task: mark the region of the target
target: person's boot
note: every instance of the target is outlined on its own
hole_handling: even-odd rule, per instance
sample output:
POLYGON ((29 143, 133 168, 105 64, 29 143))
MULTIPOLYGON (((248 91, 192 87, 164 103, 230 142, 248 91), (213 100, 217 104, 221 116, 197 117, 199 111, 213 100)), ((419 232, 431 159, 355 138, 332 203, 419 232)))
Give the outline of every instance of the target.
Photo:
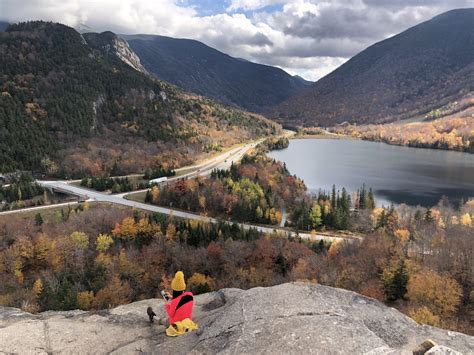
POLYGON ((156 315, 150 306, 149 308, 148 306, 147 311, 147 315, 148 313, 150 323, 153 323, 154 322, 154 318, 156 315))

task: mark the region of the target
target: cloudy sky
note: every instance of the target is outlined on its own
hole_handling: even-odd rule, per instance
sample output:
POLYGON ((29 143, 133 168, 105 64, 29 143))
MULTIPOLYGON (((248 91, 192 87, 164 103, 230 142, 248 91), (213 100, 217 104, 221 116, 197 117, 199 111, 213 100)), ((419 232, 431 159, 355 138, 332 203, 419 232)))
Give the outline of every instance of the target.
POLYGON ((316 80, 334 69, 355 54, 374 43, 445 11, 456 8, 474 7, 474 0, 241 0, 0 0, 0 20, 11 22, 38 19, 57 21, 75 27, 84 24, 98 31, 111 30, 117 33, 131 34, 136 33, 157 34, 176 37, 197 39, 213 47, 231 55, 260 63, 278 66, 293 74, 298 74, 309 80, 316 80))

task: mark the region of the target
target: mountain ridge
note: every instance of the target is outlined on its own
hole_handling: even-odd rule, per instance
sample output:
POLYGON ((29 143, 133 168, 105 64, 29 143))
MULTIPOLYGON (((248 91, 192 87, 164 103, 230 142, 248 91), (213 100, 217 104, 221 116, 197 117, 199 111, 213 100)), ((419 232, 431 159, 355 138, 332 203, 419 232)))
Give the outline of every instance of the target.
POLYGON ((423 115, 432 110, 463 97, 474 90, 474 83, 472 78, 474 70, 474 9, 460 9, 446 12, 392 37, 374 44, 358 54, 335 70, 300 93, 292 97, 270 111, 270 116, 281 122, 305 125, 332 125, 346 121, 358 123, 383 123, 423 115))
POLYGON ((279 68, 252 62, 233 57, 196 40, 177 38, 155 35, 119 35, 128 42, 130 46, 140 58, 145 68, 158 78, 181 87, 189 91, 216 99, 226 104, 242 107, 250 111, 259 112, 282 101, 295 94, 307 86, 308 82, 292 76, 279 68))
POLYGON ((160 164, 175 166, 192 163, 195 158, 216 149, 279 131, 278 125, 262 117, 219 105, 211 100, 186 93, 172 85, 152 78, 137 70, 127 56, 134 57, 125 45, 117 45, 115 34, 82 35, 70 27, 49 22, 34 21, 9 26, 6 32, 0 32, 0 46, 3 56, 4 74, 0 79, 0 125, 6 129, 0 129, 0 171, 29 170, 66 177, 88 174, 100 175, 107 174, 116 166, 122 174, 139 172, 160 164), (144 157, 137 161, 136 156, 144 157))

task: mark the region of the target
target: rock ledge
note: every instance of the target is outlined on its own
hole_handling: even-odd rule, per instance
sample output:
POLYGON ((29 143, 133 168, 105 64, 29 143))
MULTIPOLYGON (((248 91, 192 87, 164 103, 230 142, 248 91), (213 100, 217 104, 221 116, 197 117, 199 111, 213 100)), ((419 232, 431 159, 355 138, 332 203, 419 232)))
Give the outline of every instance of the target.
POLYGON ((164 334, 164 327, 156 324, 150 325, 147 320, 146 308, 151 305, 159 316, 165 316, 162 301, 158 299, 144 300, 112 309, 95 312, 72 311, 64 312, 45 312, 37 315, 29 314, 13 308, 0 308, 0 353, 124 353, 145 352, 162 354, 201 353, 224 353, 228 354, 257 353, 371 354, 410 354, 417 345, 429 338, 440 344, 463 354, 473 354, 474 337, 432 327, 419 325, 396 310, 388 307, 377 301, 352 292, 320 285, 290 283, 267 288, 256 288, 245 291, 234 289, 226 289, 216 292, 197 296, 194 320, 200 325, 199 331, 176 338, 167 338, 164 334))

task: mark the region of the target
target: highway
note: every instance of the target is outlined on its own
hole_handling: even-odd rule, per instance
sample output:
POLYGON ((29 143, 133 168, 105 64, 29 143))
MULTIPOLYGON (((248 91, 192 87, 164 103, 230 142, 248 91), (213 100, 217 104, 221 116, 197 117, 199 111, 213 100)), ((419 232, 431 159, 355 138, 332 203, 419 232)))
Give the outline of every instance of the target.
MULTIPOLYGON (((69 184, 63 181, 38 181, 44 188, 57 188, 63 191, 67 190, 71 194, 75 195, 86 196, 90 202, 102 202, 126 206, 152 212, 160 213, 181 218, 196 220, 204 222, 217 223, 217 219, 189 212, 158 206, 128 200, 121 194, 106 194, 69 184)), ((237 223, 243 228, 248 229, 253 228, 265 233, 273 233, 278 231, 295 235, 295 233, 276 226, 263 226, 246 223, 237 223)), ((346 239, 340 237, 316 234, 300 233, 299 236, 305 239, 316 240, 325 240, 330 241, 346 239)), ((27 209, 31 211, 39 208, 54 207, 58 205, 52 205, 50 206, 41 206, 27 209)), ((20 212, 18 211, 8 211, 11 212, 20 212)))
MULTIPOLYGON (((71 181, 48 181, 38 180, 37 182, 45 188, 52 189, 77 196, 91 202, 98 202, 107 203, 131 207, 147 211, 171 215, 181 218, 196 220, 204 222, 217 223, 217 219, 197 214, 174 209, 137 202, 126 199, 126 195, 130 193, 112 194, 106 194, 90 189, 71 184, 71 181)), ((209 175, 213 169, 228 169, 232 163, 237 163, 245 153, 254 148, 264 140, 259 140, 233 149, 224 153, 205 162, 185 169, 195 169, 188 173, 180 176, 170 178, 164 183, 178 179, 209 175)), ((295 235, 296 233, 281 227, 265 226, 257 225, 246 223, 238 223, 243 228, 248 229, 252 228, 265 233, 269 233, 280 232, 295 235)), ((298 233, 301 238, 312 240, 325 240, 329 241, 353 239, 358 237, 344 237, 320 234, 298 233)), ((33 207, 19 210, 0 212, 0 216, 2 215, 32 211, 65 206, 72 204, 77 204, 77 202, 59 204, 33 207)))

